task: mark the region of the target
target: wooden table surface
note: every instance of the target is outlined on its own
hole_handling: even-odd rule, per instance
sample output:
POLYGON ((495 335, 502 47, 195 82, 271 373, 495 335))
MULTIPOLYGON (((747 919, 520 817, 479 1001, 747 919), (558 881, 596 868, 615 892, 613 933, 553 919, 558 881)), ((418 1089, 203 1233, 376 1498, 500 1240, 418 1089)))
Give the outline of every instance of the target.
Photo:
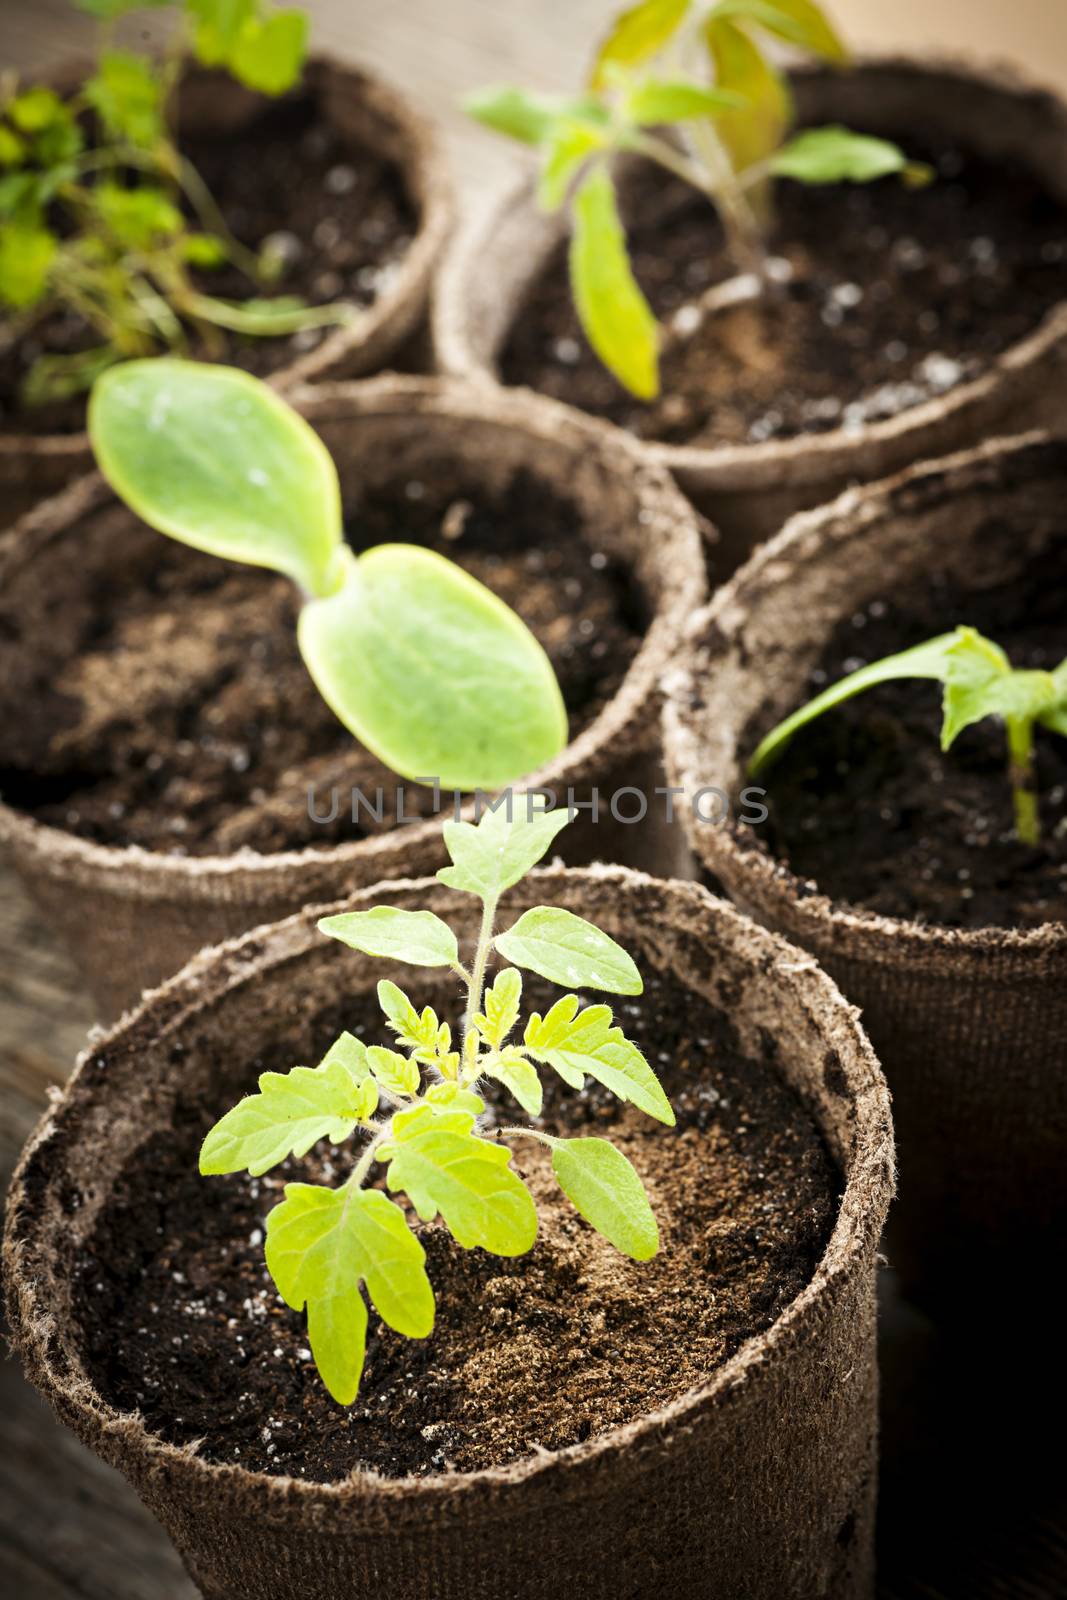
MULTIPOLYGON (((509 79, 545 89, 573 87, 580 75, 591 37, 616 7, 612 0, 333 0, 309 0, 316 45, 370 64, 418 95, 445 130, 468 216, 487 203, 513 167, 509 148, 467 124, 455 107, 460 94, 484 83, 509 79)), ((195 1593, 166 1540, 120 1477, 88 1454, 51 1416, 9 1360, 0 1367, 0 1592, 14 1600, 194 1600, 195 1593)), ((991 1518, 977 1510, 921 1533, 930 1516, 930 1498, 906 1491, 882 1540, 887 1549, 879 1600, 1063 1600, 1067 1593, 1067 1515, 1062 1482, 991 1518)), ((6 870, 0 867, 0 947, 9 957, 0 974, 0 1182, 45 1102, 49 1086, 63 1081, 92 1021, 91 1006, 75 972, 6 870)), ((1043 81, 1067 87, 1067 26, 1061 0, 840 0, 833 11, 855 45, 880 49, 949 50, 1015 62, 1043 81)), ((84 50, 92 38, 93 22, 65 0, 0 0, 0 66, 31 70, 84 50)), ((889 1429, 916 1370, 907 1317, 889 1314, 889 1429)), ((123 25, 131 42, 152 38, 160 20, 145 12, 123 25)))

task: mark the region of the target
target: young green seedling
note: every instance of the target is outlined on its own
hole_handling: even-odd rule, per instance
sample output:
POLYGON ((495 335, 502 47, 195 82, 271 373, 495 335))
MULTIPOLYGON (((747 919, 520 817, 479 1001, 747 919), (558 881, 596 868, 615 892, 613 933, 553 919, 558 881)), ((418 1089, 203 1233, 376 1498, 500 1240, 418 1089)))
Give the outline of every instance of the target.
POLYGON ((336 1144, 359 1132, 366 1142, 348 1180, 338 1188, 291 1182, 267 1220, 266 1262, 280 1295, 297 1312, 306 1307, 311 1350, 327 1391, 342 1405, 355 1400, 363 1371, 368 1316, 361 1283, 384 1323, 407 1337, 424 1338, 432 1332, 436 1305, 421 1246, 401 1205, 368 1183, 379 1179, 427 1224, 439 1216, 458 1244, 510 1258, 531 1250, 539 1228, 535 1205, 502 1140, 532 1138, 550 1149, 553 1174, 578 1212, 617 1249, 642 1263, 657 1254, 658 1227, 640 1178, 627 1158, 607 1140, 595 1137, 561 1138, 530 1125, 487 1128, 481 1084, 495 1081, 534 1120, 541 1114, 543 1090, 539 1069, 548 1066, 577 1091, 589 1076, 648 1115, 670 1126, 676 1118, 645 1057, 614 1023, 607 1004, 585 1005, 569 991, 545 1015, 531 1014, 517 1043, 523 968, 558 984, 634 996, 643 984, 632 958, 603 931, 565 909, 541 906, 525 911, 505 933, 494 932, 499 898, 542 858, 570 817, 566 811, 538 811, 522 796, 512 812, 487 810, 478 824, 446 823, 445 840, 453 865, 437 873, 442 882, 481 901, 481 927, 469 966, 462 964, 456 934, 435 913, 382 907, 326 917, 320 931, 367 955, 457 974, 467 995, 460 1037, 429 1005, 420 1010, 391 979, 378 984, 379 1001, 398 1048, 369 1045, 344 1032, 316 1068, 262 1074, 258 1091, 239 1102, 208 1133, 199 1157, 202 1174, 262 1173, 326 1138, 336 1144), (494 953, 507 961, 486 989, 487 967, 494 953))
POLYGON ((836 126, 810 129, 783 143, 794 116, 787 80, 764 52, 765 35, 837 64, 848 59, 843 43, 815 0, 643 0, 618 14, 596 55, 586 90, 576 97, 537 95, 512 87, 485 90, 464 102, 469 113, 488 127, 537 148, 541 157, 540 202, 549 211, 571 200, 570 278, 576 310, 592 349, 620 383, 640 399, 653 400, 659 394, 659 329, 630 265, 611 169, 611 157, 626 150, 645 156, 706 195, 720 215, 736 264, 762 281, 770 180, 785 177, 810 184, 865 183, 895 172, 910 184, 928 181, 930 169, 909 160, 895 144, 836 126), (699 58, 700 70, 688 70, 686 63, 699 58))
POLYGON ((72 354, 40 356, 27 376, 22 399, 30 405, 66 397, 87 389, 102 370, 123 358, 185 348, 189 329, 195 329, 209 352, 221 353, 221 328, 252 336, 282 335, 351 318, 350 306, 309 307, 293 295, 229 300, 203 292, 192 273, 231 264, 244 272, 254 286, 272 287, 285 266, 268 244, 258 256, 234 239, 200 176, 179 150, 167 118, 187 50, 205 65, 225 68, 248 87, 273 96, 285 92, 300 78, 308 23, 302 11, 273 9, 269 0, 75 0, 101 19, 101 43, 95 70, 68 101, 42 85, 21 88, 11 74, 0 80, 0 312, 9 312, 16 334, 29 335, 35 324, 59 309, 77 314, 102 341, 72 354), (116 19, 134 9, 168 4, 179 12, 169 51, 158 62, 115 47, 110 36, 116 19))
POLYGON ((959 626, 954 631, 864 667, 838 681, 775 727, 761 742, 749 764, 749 775, 761 773, 778 755, 795 733, 819 716, 848 699, 879 684, 898 679, 931 679, 943 684, 941 747, 946 752, 963 729, 992 715, 1002 719, 1006 729, 1016 835, 1022 843, 1036 844, 1041 836, 1034 770, 1034 725, 1067 737, 1067 659, 1053 671, 1013 669, 1004 651, 971 627, 959 626))
POLYGON ((292 580, 302 595, 297 641, 308 671, 331 710, 367 748, 400 776, 462 790, 498 788, 537 769, 567 744, 567 718, 558 684, 544 650, 515 613, 483 585, 437 553, 409 544, 382 544, 357 557, 345 542, 339 479, 327 449, 309 425, 264 383, 236 369, 161 357, 117 366, 97 380, 89 404, 89 433, 98 464, 113 488, 147 524, 181 542, 215 555, 280 572, 292 580))

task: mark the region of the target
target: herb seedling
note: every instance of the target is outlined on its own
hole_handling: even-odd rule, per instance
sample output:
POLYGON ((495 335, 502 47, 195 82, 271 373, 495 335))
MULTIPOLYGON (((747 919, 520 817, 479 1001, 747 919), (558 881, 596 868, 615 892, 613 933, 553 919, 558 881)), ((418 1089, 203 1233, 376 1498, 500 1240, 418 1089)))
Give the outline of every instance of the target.
POLYGON ((612 155, 628 151, 643 155, 707 196, 719 213, 735 263, 762 283, 770 181, 782 176, 810 184, 865 183, 895 172, 912 185, 929 181, 930 169, 908 160, 896 144, 836 126, 809 129, 784 142, 794 115, 787 81, 764 52, 765 34, 834 63, 846 62, 847 49, 815 0, 644 0, 617 15, 597 53, 585 92, 573 97, 537 95, 513 87, 484 90, 465 101, 467 111, 486 126, 538 149, 541 159, 539 201, 546 210, 558 210, 571 196, 572 228, 569 267, 575 308, 592 349, 622 385, 641 400, 654 400, 659 394, 659 329, 630 266, 611 170, 612 155), (699 56, 700 70, 687 72, 685 62, 699 56))
POLYGON ((118 17, 141 6, 169 4, 171 0, 76 0, 101 20, 101 45, 94 71, 69 101, 41 85, 21 88, 11 75, 0 79, 0 311, 8 311, 13 334, 29 335, 35 324, 59 309, 77 314, 102 341, 71 354, 39 356, 27 375, 22 398, 30 406, 79 394, 107 367, 125 358, 185 348, 190 328, 196 330, 209 354, 222 354, 222 329, 251 336, 281 335, 350 318, 349 306, 309 307, 297 297, 254 295, 240 302, 204 293, 193 272, 234 265, 261 289, 275 286, 285 266, 268 241, 258 257, 233 237, 198 172, 178 148, 167 117, 187 49, 204 65, 223 67, 246 86, 270 95, 282 94, 298 80, 306 50, 307 18, 300 10, 276 10, 262 0, 172 0, 180 15, 167 54, 157 62, 113 46, 112 29, 118 17))
MULTIPOLYGON (((348 1180, 338 1188, 292 1182, 267 1218, 265 1260, 281 1296, 296 1312, 307 1308, 309 1341, 321 1378, 336 1401, 349 1405, 357 1396, 364 1362, 368 1316, 361 1283, 384 1323, 406 1337, 425 1338, 432 1332, 436 1307, 422 1248, 401 1206, 368 1182, 381 1175, 390 1194, 402 1193, 424 1224, 440 1217, 459 1245, 509 1257, 525 1254, 535 1242, 539 1222, 531 1194, 511 1165, 511 1151, 485 1130, 482 1080, 498 1082, 533 1120, 541 1114, 543 1089, 538 1067, 551 1067, 570 1088, 581 1089, 587 1075, 662 1124, 674 1125, 674 1114, 654 1072, 602 1003, 582 1007, 578 994, 569 991, 544 1015, 529 1015, 519 1044, 513 1040, 521 1009, 522 968, 556 983, 634 996, 644 987, 635 963, 611 937, 566 909, 539 906, 528 910, 504 933, 494 933, 499 898, 542 858, 569 819, 568 812, 535 810, 527 799, 526 809, 486 811, 479 824, 448 823, 443 830, 452 865, 437 873, 442 882, 482 901, 481 926, 469 969, 461 964, 456 934, 432 912, 379 907, 324 918, 319 930, 368 955, 457 974, 467 993, 460 1039, 429 1005, 420 1011, 392 980, 378 983, 378 999, 400 1049, 369 1045, 343 1032, 317 1067, 261 1075, 258 1092, 243 1099, 212 1128, 200 1152, 200 1172, 210 1175, 246 1171, 256 1177, 326 1138, 336 1145, 358 1132, 367 1140, 348 1180), (486 989, 487 966, 494 952, 506 962, 486 989)), ((603 1138, 561 1138, 529 1125, 497 1128, 500 1139, 533 1138, 549 1148, 555 1178, 581 1216, 622 1253, 643 1262, 657 1254, 659 1232, 640 1177, 623 1153, 603 1138)))
POLYGON ((778 725, 762 740, 748 766, 752 776, 767 768, 797 731, 830 709, 876 685, 897 679, 931 679, 943 684, 941 747, 946 752, 963 729, 992 715, 1002 719, 1006 729, 1016 835, 1023 844, 1039 843, 1040 829, 1034 770, 1034 732, 1036 724, 1067 738, 1067 659, 1053 671, 1013 669, 1003 649, 970 627, 960 626, 954 631, 868 665, 838 681, 778 725))
POLYGON ((282 573, 293 581, 303 598, 297 630, 301 655, 322 697, 345 726, 393 771, 406 778, 456 789, 496 789, 540 767, 567 744, 567 718, 558 684, 545 652, 518 616, 485 586, 436 552, 406 544, 382 544, 357 557, 344 540, 340 483, 330 454, 312 428, 268 386, 238 369, 161 357, 117 366, 97 380, 89 404, 89 432, 97 462, 116 493, 150 526, 197 550, 282 573))

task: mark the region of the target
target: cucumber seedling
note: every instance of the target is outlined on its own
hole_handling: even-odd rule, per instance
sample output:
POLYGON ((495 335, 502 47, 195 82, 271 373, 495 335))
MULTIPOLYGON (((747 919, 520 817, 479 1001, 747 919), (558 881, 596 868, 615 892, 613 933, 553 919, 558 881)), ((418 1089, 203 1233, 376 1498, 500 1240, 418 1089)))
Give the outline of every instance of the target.
POLYGON ((151 527, 197 550, 282 573, 296 585, 301 597, 297 643, 321 696, 344 725, 377 757, 403 778, 460 790, 497 789, 541 767, 567 744, 567 718, 559 685, 545 652, 520 618, 494 594, 458 566, 420 545, 381 544, 357 556, 345 541, 339 479, 327 448, 307 422, 263 382, 235 368, 162 357, 121 364, 97 379, 89 403, 89 434, 98 464, 116 493, 151 527))
POLYGON ((912 185, 927 182, 931 171, 888 141, 834 126, 806 129, 787 140, 794 115, 788 82, 765 52, 767 36, 836 64, 847 61, 847 49, 820 7, 811 0, 645 0, 618 13, 597 53, 585 90, 577 96, 538 95, 513 87, 487 89, 465 100, 465 109, 484 125, 537 149, 540 155, 539 204, 554 212, 571 200, 570 279, 574 303, 588 342, 603 365, 637 398, 651 402, 660 393, 659 328, 630 264, 610 161, 619 152, 646 157, 706 196, 719 214, 736 268, 764 283, 764 241, 771 215, 770 183, 780 176, 811 184, 864 183, 895 173, 912 185))
POLYGON ((89 388, 98 374, 120 359, 185 348, 194 329, 208 354, 222 355, 222 329, 249 336, 275 336, 348 320, 355 313, 349 306, 313 307, 294 296, 257 293, 238 301, 203 292, 194 271, 234 266, 261 292, 276 285, 285 266, 268 239, 257 255, 233 236, 200 175, 177 145, 170 114, 187 53, 206 66, 224 68, 248 88, 276 97, 298 82, 305 54, 308 18, 301 11, 276 9, 266 0, 172 0, 178 15, 167 53, 155 60, 115 47, 113 25, 126 12, 171 0, 76 0, 101 20, 100 46, 94 70, 69 100, 43 85, 21 86, 11 73, 0 77, 0 310, 8 314, 8 337, 32 337, 35 325, 59 310, 79 316, 100 341, 72 353, 40 355, 27 373, 21 400, 30 406, 69 397, 89 388))
POLYGON ((1016 836, 1024 845, 1039 843, 1040 825, 1034 766, 1034 739, 1037 726, 1067 738, 1067 658, 1054 671, 1014 669, 1003 649, 970 627, 960 626, 951 632, 865 666, 839 680, 779 724, 760 742, 747 768, 751 776, 763 772, 795 734, 819 716, 852 697, 885 682, 902 679, 931 679, 943 685, 941 747, 946 752, 965 728, 990 716, 1001 718, 1005 727, 1016 836))
POLYGON ((666 1126, 676 1120, 660 1083, 638 1048, 614 1025, 610 1008, 567 992, 545 1014, 531 1013, 517 1042, 523 969, 562 986, 636 996, 643 982, 630 956, 604 932, 565 908, 529 908, 505 932, 495 933, 499 897, 532 870, 570 819, 567 810, 543 811, 525 796, 513 811, 487 810, 478 824, 446 823, 445 841, 452 863, 436 875, 447 885, 481 901, 480 931, 468 965, 462 964, 456 933, 435 913, 387 907, 328 916, 317 924, 323 933, 372 957, 455 973, 465 990, 465 1016, 458 1038, 432 1007, 418 1008, 392 980, 379 982, 378 999, 397 1048, 367 1043, 343 1032, 317 1066, 261 1075, 257 1092, 243 1099, 210 1130, 200 1152, 200 1172, 211 1175, 246 1171, 256 1177, 326 1138, 336 1145, 358 1134, 365 1142, 347 1180, 338 1187, 292 1182, 266 1221, 265 1261, 282 1299, 298 1313, 306 1308, 310 1347, 323 1383, 341 1405, 356 1399, 364 1364, 368 1316, 363 1289, 384 1323, 409 1338, 426 1338, 433 1330, 436 1305, 422 1247, 396 1194, 428 1225, 439 1216, 459 1246, 510 1258, 533 1247, 539 1223, 532 1195, 511 1164, 510 1140, 533 1139, 550 1149, 553 1175, 580 1215, 621 1252, 643 1263, 659 1250, 658 1228, 640 1177, 611 1141, 595 1137, 562 1138, 529 1124, 486 1129, 482 1083, 498 1083, 532 1120, 542 1111, 541 1068, 551 1068, 570 1088, 581 1090, 587 1075, 666 1126), (506 961, 486 988, 487 967, 494 954, 506 961))

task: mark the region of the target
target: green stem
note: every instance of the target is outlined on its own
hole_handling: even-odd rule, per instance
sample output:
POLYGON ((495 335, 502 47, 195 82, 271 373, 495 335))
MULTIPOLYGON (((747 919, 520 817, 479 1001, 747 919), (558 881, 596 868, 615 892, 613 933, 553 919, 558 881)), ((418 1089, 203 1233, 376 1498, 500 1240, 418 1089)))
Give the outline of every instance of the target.
POLYGON ((1036 789, 1034 758, 1033 720, 1028 718, 1010 718, 1006 719, 1009 750, 1009 771, 1012 788, 1016 836, 1022 844, 1035 845, 1040 841, 1040 825, 1036 789))
POLYGON ((705 195, 717 210, 724 226, 731 255, 739 268, 763 278, 765 256, 755 215, 737 182, 728 158, 710 123, 706 130, 711 138, 700 152, 702 164, 691 159, 666 141, 643 131, 631 141, 631 147, 705 195))
POLYGON ((376 1157, 377 1151, 391 1130, 391 1118, 389 1123, 379 1128, 364 1150, 355 1168, 343 1187, 359 1189, 363 1184, 376 1157))
POLYGON ((493 931, 497 907, 497 896, 493 895, 484 900, 480 931, 468 987, 468 997, 463 1030, 463 1047, 464 1061, 462 1073, 464 1082, 477 1078, 477 1060, 476 1055, 468 1062, 469 1041, 475 1039, 475 1018, 481 1010, 487 964, 492 942, 493 931))

